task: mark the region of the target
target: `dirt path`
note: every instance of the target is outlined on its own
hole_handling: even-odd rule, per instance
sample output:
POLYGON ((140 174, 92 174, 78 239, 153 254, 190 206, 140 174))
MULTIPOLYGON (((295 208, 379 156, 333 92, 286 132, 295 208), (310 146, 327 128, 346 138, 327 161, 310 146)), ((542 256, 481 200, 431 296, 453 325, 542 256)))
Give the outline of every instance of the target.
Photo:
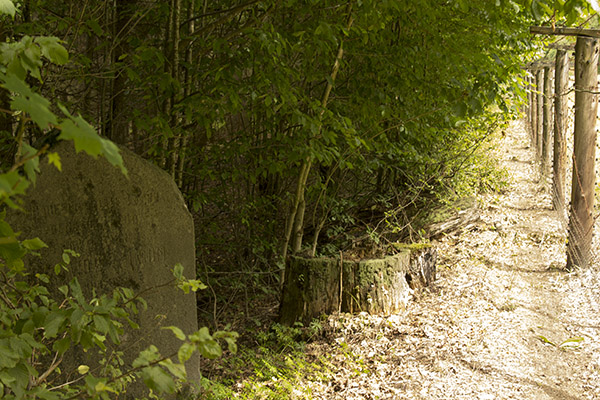
POLYGON ((464 231, 448 236, 439 243, 440 256, 437 289, 411 303, 405 314, 385 317, 362 315, 340 320, 330 319, 329 343, 315 343, 308 348, 313 355, 331 354, 328 359, 337 372, 333 380, 309 382, 314 398, 339 399, 600 399, 600 281, 598 269, 568 274, 560 270, 565 261, 565 232, 551 210, 551 201, 546 185, 540 184, 527 134, 521 122, 515 122, 508 132, 498 156, 515 180, 506 194, 482 198, 482 219, 464 231))

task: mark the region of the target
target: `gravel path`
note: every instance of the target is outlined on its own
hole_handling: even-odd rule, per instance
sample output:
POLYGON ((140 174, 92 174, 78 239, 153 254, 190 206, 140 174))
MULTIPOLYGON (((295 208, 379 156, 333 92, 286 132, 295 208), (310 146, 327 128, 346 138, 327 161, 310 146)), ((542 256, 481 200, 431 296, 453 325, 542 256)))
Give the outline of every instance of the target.
POLYGON ((565 231, 552 210, 548 185, 539 183, 539 176, 523 123, 519 121, 512 124, 497 155, 513 178, 513 182, 505 194, 482 197, 480 220, 463 231, 447 236, 439 244, 440 258, 435 291, 419 295, 404 314, 387 316, 345 315, 329 318, 327 340, 309 345, 308 354, 323 360, 324 355, 335 373, 333 378, 311 380, 306 384, 315 399, 600 399, 600 268, 568 274, 561 270, 565 262, 565 231))

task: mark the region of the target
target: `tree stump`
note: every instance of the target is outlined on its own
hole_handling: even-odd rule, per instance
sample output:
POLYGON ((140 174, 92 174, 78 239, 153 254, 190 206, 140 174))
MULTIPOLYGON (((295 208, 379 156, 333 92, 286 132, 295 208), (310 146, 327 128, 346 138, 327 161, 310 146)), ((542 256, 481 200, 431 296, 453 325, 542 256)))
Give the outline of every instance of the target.
POLYGON ((389 314, 404 310, 412 295, 414 289, 431 286, 435 280, 437 250, 429 245, 399 245, 400 250, 398 254, 379 259, 372 259, 357 261, 348 261, 337 258, 312 258, 290 257, 286 265, 285 282, 280 308, 280 322, 288 326, 298 322, 309 324, 311 320, 322 315, 340 311, 353 313, 363 311, 373 314, 389 314))

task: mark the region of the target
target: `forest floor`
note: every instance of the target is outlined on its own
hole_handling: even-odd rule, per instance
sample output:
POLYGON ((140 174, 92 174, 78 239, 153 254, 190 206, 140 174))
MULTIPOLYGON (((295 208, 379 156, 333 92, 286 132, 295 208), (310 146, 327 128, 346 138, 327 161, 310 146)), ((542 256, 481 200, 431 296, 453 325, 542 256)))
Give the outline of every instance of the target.
POLYGON ((538 168, 524 123, 518 120, 508 129, 497 156, 512 177, 512 183, 505 193, 481 197, 481 219, 439 241, 438 279, 432 291, 417 294, 404 313, 390 316, 342 315, 331 316, 326 323, 324 337, 305 346, 307 358, 330 366, 328 374, 303 377, 295 391, 299 398, 340 399, 600 399, 600 269, 597 265, 587 271, 565 272, 565 228, 552 209, 548 183, 540 181, 538 168))

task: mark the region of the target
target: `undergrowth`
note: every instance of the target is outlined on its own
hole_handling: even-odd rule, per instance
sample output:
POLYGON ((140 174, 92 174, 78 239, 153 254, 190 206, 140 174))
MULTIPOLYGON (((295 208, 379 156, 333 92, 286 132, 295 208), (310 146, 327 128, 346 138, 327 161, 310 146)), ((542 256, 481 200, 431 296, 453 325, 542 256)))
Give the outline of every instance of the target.
MULTIPOLYGON (((276 399, 280 400, 313 399, 313 388, 317 385, 325 385, 338 370, 331 358, 331 352, 307 351, 309 343, 323 336, 323 327, 320 321, 314 320, 307 328, 300 324, 289 327, 274 323, 268 330, 255 334, 256 341, 254 345, 243 348, 235 355, 211 363, 211 371, 205 371, 199 386, 198 399, 217 400, 233 399, 256 400, 276 399)), ((362 359, 351 351, 347 345, 341 343, 339 353, 343 354, 345 369, 349 368, 356 374, 369 373, 362 359)))

